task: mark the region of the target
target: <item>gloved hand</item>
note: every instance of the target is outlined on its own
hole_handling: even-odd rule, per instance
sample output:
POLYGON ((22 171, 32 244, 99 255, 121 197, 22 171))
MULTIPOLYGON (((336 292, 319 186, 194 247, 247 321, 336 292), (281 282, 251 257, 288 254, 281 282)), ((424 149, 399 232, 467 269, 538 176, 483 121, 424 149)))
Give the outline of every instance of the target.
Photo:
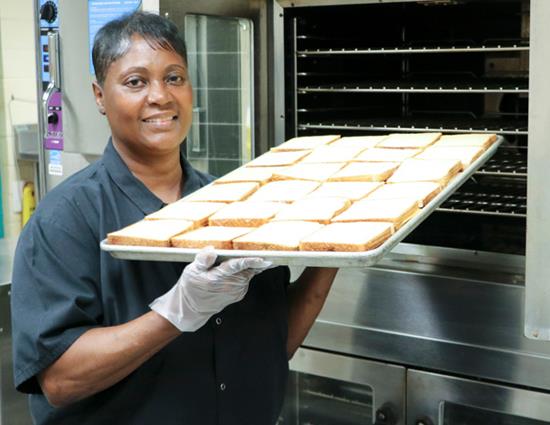
POLYGON ((197 253, 193 262, 186 267, 179 279, 172 289, 151 303, 150 308, 168 320, 181 331, 195 331, 204 325, 211 316, 219 312, 228 305, 239 301, 244 298, 250 281, 254 276, 271 267, 272 263, 259 258, 240 258, 228 260, 213 268, 217 255, 210 246, 197 253))

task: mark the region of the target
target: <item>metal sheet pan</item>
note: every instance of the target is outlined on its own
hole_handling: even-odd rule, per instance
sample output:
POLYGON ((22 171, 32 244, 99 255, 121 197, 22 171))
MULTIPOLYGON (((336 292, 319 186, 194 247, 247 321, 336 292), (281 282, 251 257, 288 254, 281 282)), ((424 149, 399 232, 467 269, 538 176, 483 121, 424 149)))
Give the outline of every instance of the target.
MULTIPOLYGON (((278 265, 302 266, 337 267, 367 267, 375 264, 408 235, 467 180, 493 155, 503 141, 500 135, 495 143, 466 169, 451 180, 448 185, 409 221, 382 244, 378 247, 369 251, 357 252, 317 252, 295 251, 221 250, 217 250, 220 260, 238 257, 261 257, 278 265)), ((179 262, 191 262, 199 249, 165 247, 167 248, 114 245, 108 244, 105 238, 100 245, 102 250, 109 252, 113 257, 128 260, 166 261, 179 262)))

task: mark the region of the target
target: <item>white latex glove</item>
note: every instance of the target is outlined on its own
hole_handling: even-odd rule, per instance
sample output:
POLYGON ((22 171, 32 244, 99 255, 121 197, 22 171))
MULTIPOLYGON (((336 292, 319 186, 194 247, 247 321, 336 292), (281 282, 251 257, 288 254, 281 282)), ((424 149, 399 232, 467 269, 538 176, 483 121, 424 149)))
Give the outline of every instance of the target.
POLYGON ((168 320, 181 331, 195 331, 204 325, 211 316, 221 311, 228 305, 239 301, 244 298, 250 281, 254 276, 271 267, 272 263, 256 257, 232 259, 226 261, 215 267, 212 267, 218 256, 210 246, 200 251, 192 262, 184 270, 178 281, 170 291, 155 300, 150 304, 150 308, 168 320))

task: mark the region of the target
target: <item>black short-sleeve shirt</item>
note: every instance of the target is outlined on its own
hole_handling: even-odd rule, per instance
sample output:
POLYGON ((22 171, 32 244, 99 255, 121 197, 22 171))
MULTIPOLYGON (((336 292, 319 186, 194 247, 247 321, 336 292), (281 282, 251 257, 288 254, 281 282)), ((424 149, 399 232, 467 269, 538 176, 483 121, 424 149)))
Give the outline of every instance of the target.
MULTIPOLYGON (((30 394, 31 413, 37 424, 116 424, 253 425, 273 424, 276 420, 283 398, 288 366, 286 351, 287 325, 286 289, 290 272, 284 267, 271 269, 254 278, 244 299, 227 307, 195 332, 182 334, 123 380, 104 391, 64 408, 54 408, 49 405, 37 382, 36 375, 61 355, 81 335, 89 329, 125 323, 149 311, 149 303, 166 292, 175 284, 185 265, 181 263, 117 260, 99 249, 99 244, 106 234, 139 220, 162 207, 164 203, 135 178, 109 141, 101 159, 68 179, 47 194, 21 233, 16 252, 12 280, 12 313, 15 383, 19 390, 30 394)), ((184 196, 210 182, 212 178, 192 168, 182 155, 185 178, 184 196)))

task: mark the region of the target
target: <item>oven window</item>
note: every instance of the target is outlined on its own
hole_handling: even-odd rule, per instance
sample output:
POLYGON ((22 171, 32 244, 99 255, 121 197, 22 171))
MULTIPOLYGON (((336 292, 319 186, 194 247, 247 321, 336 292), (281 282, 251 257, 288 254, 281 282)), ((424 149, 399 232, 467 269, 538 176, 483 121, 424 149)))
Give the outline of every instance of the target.
POLYGON ((371 387, 367 385, 352 383, 304 373, 291 372, 289 376, 286 399, 277 425, 353 425, 373 423, 373 392, 371 387))
POLYGON ((187 44, 189 76, 193 86, 194 105, 192 126, 187 138, 187 157, 191 164, 198 169, 216 176, 221 176, 251 160, 253 141, 252 127, 253 107, 253 24, 250 19, 197 15, 185 15, 185 39, 187 44))
POLYGON ((443 425, 530 425, 547 425, 548 421, 541 421, 493 411, 445 402, 443 408, 443 425))

